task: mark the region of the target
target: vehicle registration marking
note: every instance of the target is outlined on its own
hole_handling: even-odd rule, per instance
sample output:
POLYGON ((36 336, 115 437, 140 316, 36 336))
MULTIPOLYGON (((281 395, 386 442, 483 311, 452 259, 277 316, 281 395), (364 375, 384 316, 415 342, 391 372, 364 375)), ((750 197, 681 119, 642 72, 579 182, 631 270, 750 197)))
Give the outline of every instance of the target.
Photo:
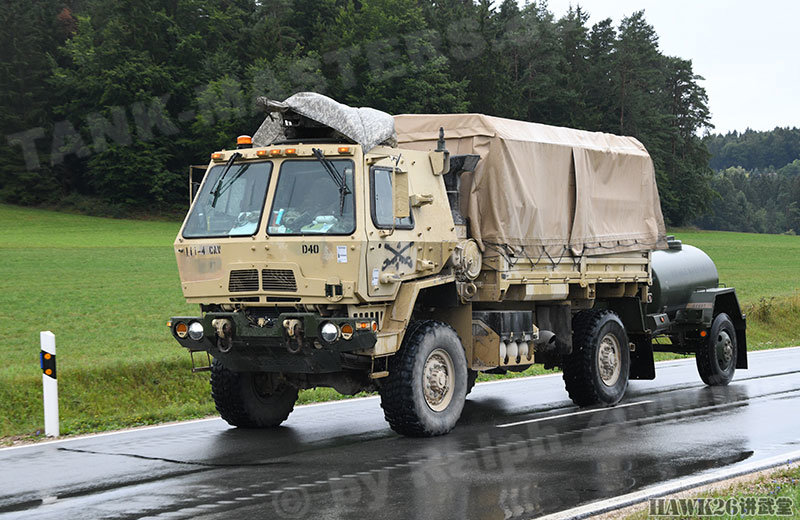
POLYGON ((191 246, 186 246, 183 250, 184 255, 190 257, 196 256, 217 255, 221 254, 221 245, 213 244, 203 244, 205 245, 191 246))

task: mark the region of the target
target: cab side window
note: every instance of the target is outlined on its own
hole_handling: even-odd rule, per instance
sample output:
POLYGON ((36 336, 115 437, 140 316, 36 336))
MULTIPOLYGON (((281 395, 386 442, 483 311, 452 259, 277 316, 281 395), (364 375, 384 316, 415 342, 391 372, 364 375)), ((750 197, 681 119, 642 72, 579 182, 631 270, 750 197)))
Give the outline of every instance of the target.
MULTIPOLYGON (((392 171, 390 168, 385 168, 373 167, 370 171, 371 180, 370 184, 372 203, 371 212, 374 225, 378 228, 392 228, 393 206, 392 171)), ((414 225, 413 216, 410 211, 409 217, 396 219, 395 224, 395 229, 413 229, 414 225)))

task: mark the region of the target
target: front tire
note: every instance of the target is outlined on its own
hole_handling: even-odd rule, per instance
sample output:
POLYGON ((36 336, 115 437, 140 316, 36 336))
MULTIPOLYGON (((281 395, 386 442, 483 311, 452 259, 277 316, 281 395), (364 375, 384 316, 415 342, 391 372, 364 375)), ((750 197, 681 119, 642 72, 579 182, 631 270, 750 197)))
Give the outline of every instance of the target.
POLYGON ((696 356, 696 361, 699 373, 704 383, 710 386, 723 386, 729 384, 734 375, 737 362, 737 343, 735 329, 732 322, 727 314, 721 313, 715 317, 706 342, 697 349, 696 356))
POLYGON ((467 366, 465 353, 458 335, 453 328, 443 323, 434 321, 415 322, 409 327, 400 350, 390 359, 389 374, 380 387, 381 403, 386 420, 394 431, 403 435, 415 437, 428 437, 446 434, 454 428, 463 410, 467 389, 467 366))
POLYGON ((600 403, 609 406, 617 404, 623 397, 628 385, 630 366, 630 355, 626 331, 617 314, 609 310, 587 310, 579 313, 573 318, 573 352, 564 358, 563 375, 565 385, 571 399, 577 406, 588 406, 600 403))
POLYGON ((232 426, 247 428, 265 428, 278 426, 287 419, 293 408, 298 396, 298 389, 279 379, 279 374, 252 372, 235 372, 226 368, 217 358, 212 361, 211 380, 212 396, 216 407, 222 418, 232 426))

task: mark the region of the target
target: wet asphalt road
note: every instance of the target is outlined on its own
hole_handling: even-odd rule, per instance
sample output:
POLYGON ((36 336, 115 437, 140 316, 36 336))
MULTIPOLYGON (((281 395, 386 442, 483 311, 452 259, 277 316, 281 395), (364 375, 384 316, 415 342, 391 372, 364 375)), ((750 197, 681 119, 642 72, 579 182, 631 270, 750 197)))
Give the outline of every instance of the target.
POLYGON ((384 421, 377 397, 298 408, 278 431, 237 430, 215 419, 0 451, 0 518, 258 518, 485 519, 530 518, 621 495, 667 481, 800 450, 800 348, 750 354, 750 370, 739 371, 731 386, 711 389, 702 385, 692 359, 658 364, 656 381, 634 381, 619 407, 579 412, 569 401, 559 375, 477 385, 468 400, 461 423, 450 435, 432 439, 407 439, 394 434, 384 421))

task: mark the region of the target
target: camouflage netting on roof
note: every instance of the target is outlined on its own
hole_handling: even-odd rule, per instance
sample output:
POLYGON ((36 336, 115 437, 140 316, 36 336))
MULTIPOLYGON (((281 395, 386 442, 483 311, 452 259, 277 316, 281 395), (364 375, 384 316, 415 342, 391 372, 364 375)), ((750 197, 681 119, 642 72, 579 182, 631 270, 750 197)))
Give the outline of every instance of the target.
POLYGON ((451 154, 479 154, 481 158, 475 172, 462 175, 461 194, 461 211, 469 218, 471 235, 485 248, 530 256, 535 260, 544 256, 595 255, 618 252, 662 249, 666 247, 665 230, 652 160, 642 144, 633 138, 511 120, 476 114, 395 115, 399 147, 420 150, 435 150, 440 126, 444 128, 447 147, 451 154))
POLYGON ((340 103, 326 96, 311 92, 302 92, 293 95, 282 102, 261 98, 257 102, 267 110, 268 116, 253 137, 253 141, 256 146, 264 146, 287 138, 287 127, 284 123, 291 113, 298 114, 335 131, 363 147, 366 152, 379 145, 383 144, 394 146, 396 142, 393 117, 385 112, 366 107, 355 108, 340 103))

